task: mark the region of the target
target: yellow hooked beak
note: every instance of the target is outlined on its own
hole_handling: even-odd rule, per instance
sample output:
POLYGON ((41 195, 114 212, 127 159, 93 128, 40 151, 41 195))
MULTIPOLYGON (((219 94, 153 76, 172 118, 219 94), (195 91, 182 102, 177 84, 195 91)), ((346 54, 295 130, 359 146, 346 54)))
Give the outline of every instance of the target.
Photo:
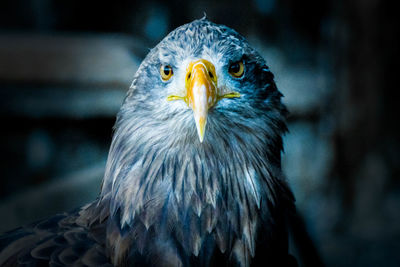
POLYGON ((208 110, 218 102, 221 98, 227 98, 240 97, 240 94, 235 92, 231 92, 221 95, 218 89, 217 78, 214 65, 210 62, 204 59, 200 59, 189 64, 186 71, 185 81, 186 95, 184 97, 173 95, 168 96, 167 100, 176 100, 180 99, 184 100, 193 111, 198 135, 201 143, 203 142, 207 120, 208 110))
POLYGON ((197 61, 190 63, 187 69, 186 78, 186 87, 188 103, 189 107, 192 108, 199 138, 201 143, 203 141, 207 119, 208 111, 217 101, 217 96, 216 92, 217 84, 217 78, 215 72, 215 68, 213 64, 206 60, 201 59, 197 61))

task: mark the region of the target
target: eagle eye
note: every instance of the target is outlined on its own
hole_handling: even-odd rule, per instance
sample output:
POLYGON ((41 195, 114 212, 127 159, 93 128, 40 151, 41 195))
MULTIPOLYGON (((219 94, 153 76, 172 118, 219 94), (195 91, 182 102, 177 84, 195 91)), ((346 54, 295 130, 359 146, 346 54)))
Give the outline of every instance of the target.
POLYGON ((173 76, 173 70, 171 66, 169 65, 161 65, 160 70, 160 74, 163 81, 167 81, 168 80, 173 76))
POLYGON ((235 62, 230 65, 228 70, 231 75, 232 76, 236 78, 241 78, 244 73, 244 65, 242 61, 237 61, 239 62, 235 62))

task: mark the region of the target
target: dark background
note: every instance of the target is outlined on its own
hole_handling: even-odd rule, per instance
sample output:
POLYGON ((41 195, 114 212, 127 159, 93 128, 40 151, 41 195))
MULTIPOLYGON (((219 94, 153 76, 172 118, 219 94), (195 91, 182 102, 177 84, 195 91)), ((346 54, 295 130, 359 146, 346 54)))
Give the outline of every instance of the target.
POLYGON ((398 89, 396 60, 399 48, 396 8, 386 0, 348 1, 343 0, 319 1, 274 0, 232 1, 85 1, 15 0, 0 2, 0 118, 1 122, 0 155, 0 232, 54 213, 75 208, 94 199, 99 190, 116 114, 138 66, 148 50, 170 31, 180 25, 202 17, 205 11, 210 20, 230 26, 244 35, 262 54, 275 74, 278 87, 285 95, 284 101, 291 112, 289 119, 289 133, 285 137, 284 169, 297 198, 297 205, 326 266, 400 266, 400 208, 398 116, 398 100, 393 93, 398 89))

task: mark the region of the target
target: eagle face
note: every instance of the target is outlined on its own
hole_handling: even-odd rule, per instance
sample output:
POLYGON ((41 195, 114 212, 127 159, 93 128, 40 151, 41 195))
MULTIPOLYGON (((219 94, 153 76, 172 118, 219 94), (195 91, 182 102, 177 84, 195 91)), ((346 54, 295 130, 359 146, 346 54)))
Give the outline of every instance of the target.
POLYGON ((240 34, 225 26, 215 24, 203 18, 177 28, 149 52, 136 73, 130 89, 118 115, 103 182, 99 207, 106 207, 105 215, 109 213, 108 242, 114 264, 118 265, 134 254, 128 261, 133 264, 158 265, 154 260, 166 261, 171 266, 208 266, 216 256, 226 263, 248 266, 257 259, 256 248, 267 249, 270 256, 288 252, 284 241, 276 243, 270 240, 287 240, 281 221, 286 209, 285 203, 294 203, 281 171, 282 134, 286 131, 285 120, 286 110, 280 99, 282 95, 276 88, 272 75, 264 60, 247 42, 240 34), (137 255, 142 255, 140 262, 137 255))
POLYGON ((149 116, 155 121, 151 123, 161 123, 160 128, 168 132, 172 130, 177 133, 175 138, 179 139, 183 138, 193 144, 198 145, 203 142, 209 143, 225 131, 229 131, 233 134, 249 122, 248 117, 256 119, 267 110, 274 109, 273 102, 274 95, 269 95, 269 91, 274 92, 273 76, 262 57, 248 44, 244 37, 228 27, 212 23, 205 19, 201 19, 180 27, 172 32, 153 49, 149 53, 139 69, 132 84, 132 90, 128 101, 136 104, 135 110, 149 111, 142 116, 149 116), (197 131, 198 141, 194 140, 197 131))

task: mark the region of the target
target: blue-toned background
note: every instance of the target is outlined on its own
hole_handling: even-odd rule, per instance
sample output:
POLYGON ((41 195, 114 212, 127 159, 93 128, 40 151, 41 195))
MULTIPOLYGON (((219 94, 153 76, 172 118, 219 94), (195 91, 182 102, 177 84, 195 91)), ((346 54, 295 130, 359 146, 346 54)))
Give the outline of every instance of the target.
POLYGON ((391 93, 399 87, 395 81, 399 46, 396 9, 388 2, 375 0, 361 1, 330 0, 326 1, 267 0, 237 1, 109 1, 105 3, 97 1, 7 0, 0 3, 0 118, 1 122, 0 155, 0 232, 61 211, 70 210, 94 199, 99 191, 116 114, 138 66, 150 48, 177 26, 202 17, 205 11, 210 20, 230 26, 244 35, 262 54, 275 74, 278 87, 285 95, 284 101, 291 112, 289 119, 289 133, 285 137, 284 169, 297 198, 297 205, 326 266, 400 266, 400 206, 398 106, 398 99, 391 93))

